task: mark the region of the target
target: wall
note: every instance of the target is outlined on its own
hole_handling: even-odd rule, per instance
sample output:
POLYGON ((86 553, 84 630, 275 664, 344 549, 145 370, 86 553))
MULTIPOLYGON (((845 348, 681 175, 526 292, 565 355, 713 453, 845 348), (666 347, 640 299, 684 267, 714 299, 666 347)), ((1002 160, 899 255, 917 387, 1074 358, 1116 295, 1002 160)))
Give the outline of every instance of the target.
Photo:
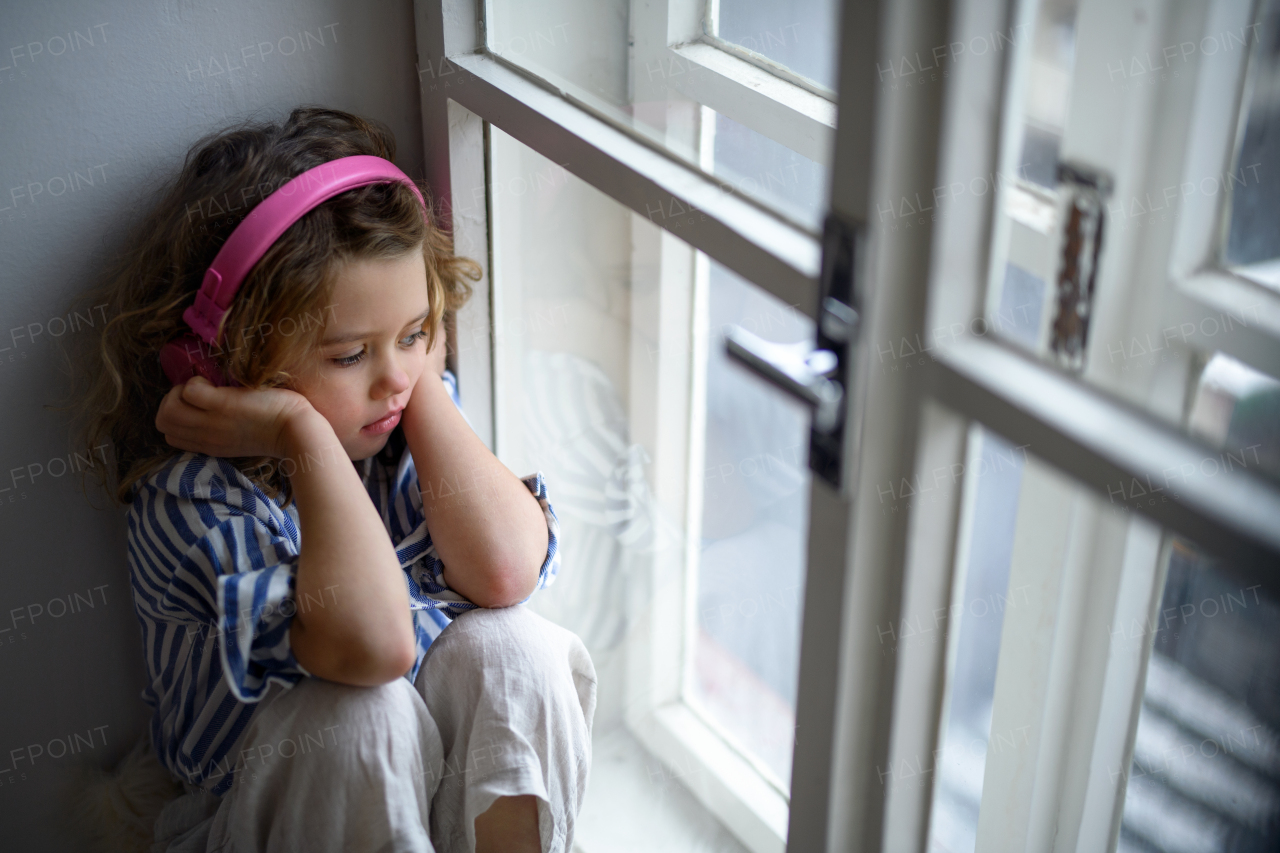
POLYGON ((190 143, 211 130, 247 117, 280 119, 302 102, 327 105, 382 119, 395 131, 399 164, 413 175, 423 174, 412 11, 410 0, 321 0, 264 4, 229 0, 213 5, 176 0, 145 2, 58 0, 36 4, 5 0, 0 9, 0 413, 0 722, 0 829, 6 851, 78 849, 61 805, 77 761, 109 768, 143 733, 148 713, 140 698, 144 675, 140 638, 128 585, 123 510, 111 507, 102 493, 87 501, 69 468, 102 459, 108 448, 73 448, 65 416, 51 409, 67 388, 54 335, 91 334, 103 316, 59 319, 66 304, 122 246, 123 232, 143 212, 157 185, 176 172, 190 143), (58 756, 68 738, 79 749, 58 756))

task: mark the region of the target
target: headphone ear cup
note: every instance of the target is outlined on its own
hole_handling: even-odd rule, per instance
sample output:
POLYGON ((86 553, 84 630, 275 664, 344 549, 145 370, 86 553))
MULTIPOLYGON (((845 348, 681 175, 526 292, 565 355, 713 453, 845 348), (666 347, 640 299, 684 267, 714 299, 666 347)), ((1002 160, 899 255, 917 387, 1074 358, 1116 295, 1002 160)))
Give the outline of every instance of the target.
POLYGON ((172 385, 180 385, 197 375, 202 375, 214 386, 224 386, 229 384, 226 378, 209 351, 207 346, 203 340, 193 335, 187 335, 165 344, 160 353, 161 365, 172 385))

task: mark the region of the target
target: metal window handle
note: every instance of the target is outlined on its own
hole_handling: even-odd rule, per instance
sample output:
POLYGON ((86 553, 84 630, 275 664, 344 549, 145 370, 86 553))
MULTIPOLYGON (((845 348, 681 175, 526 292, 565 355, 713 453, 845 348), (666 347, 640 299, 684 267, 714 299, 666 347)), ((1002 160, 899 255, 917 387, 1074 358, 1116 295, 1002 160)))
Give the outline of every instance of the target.
POLYGON ((845 344, 849 342, 855 337, 859 322, 859 315, 852 307, 832 297, 824 297, 819 327, 822 333, 828 338, 840 344, 845 344))
MULTIPOLYGON (((809 469, 832 487, 848 495, 847 483, 852 481, 844 458, 857 434, 846 437, 846 413, 850 408, 847 391, 855 379, 850 361, 861 321, 857 309, 855 277, 862 238, 858 224, 842 215, 832 212, 824 219, 823 256, 819 287, 819 308, 814 343, 776 344, 733 325, 724 337, 728 356, 813 409, 808 455, 809 469)), ((858 413, 849 414, 856 426, 858 413)))
POLYGON ((725 334, 727 354, 775 386, 814 409, 813 428, 824 433, 830 433, 840 424, 845 390, 839 381, 829 378, 839 367, 839 357, 829 349, 813 349, 809 343, 780 344, 767 341, 738 326, 733 326, 725 334))

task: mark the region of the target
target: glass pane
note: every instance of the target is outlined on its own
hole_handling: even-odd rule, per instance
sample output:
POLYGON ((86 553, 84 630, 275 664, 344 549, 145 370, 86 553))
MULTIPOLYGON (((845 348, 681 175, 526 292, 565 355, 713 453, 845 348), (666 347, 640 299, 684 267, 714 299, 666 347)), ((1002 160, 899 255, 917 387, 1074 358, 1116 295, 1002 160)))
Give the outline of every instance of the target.
POLYGON ((1068 107, 1075 52, 1076 0, 1024 0, 1024 5, 1035 9, 1030 44, 1018 51, 1008 108, 1014 119, 1007 134, 1001 160, 1001 174, 991 179, 998 197, 993 260, 987 312, 989 325, 996 334, 1031 350, 1042 349, 1048 336, 1049 304, 1047 282, 1053 281, 1056 268, 1054 253, 1059 219, 1057 167, 1068 107))
MULTIPOLYGON (((1145 630, 1153 641, 1131 765, 1127 777, 1120 850, 1127 851, 1230 853, 1278 849, 1280 838, 1280 594, 1273 578, 1244 575, 1215 560, 1181 537, 1171 536, 1167 549, 1167 572, 1160 608, 1145 630)), ((1280 383, 1226 356, 1215 354, 1201 372, 1188 416, 1189 431, 1222 451, 1225 463, 1280 477, 1280 383)))
POLYGON ((1251 278, 1270 287, 1280 289, 1280 169, 1280 111, 1275 107, 1280 101, 1280 3, 1269 2, 1255 31, 1251 62, 1250 83, 1245 102, 1247 112, 1234 170, 1224 178, 1231 192, 1230 223, 1224 254, 1225 263, 1251 278))
MULTIPOLYGON (((651 139, 691 165, 721 178, 722 187, 765 203, 802 226, 819 232, 826 191, 829 153, 817 147, 796 153, 773 138, 793 139, 774 123, 756 122, 739 114, 736 122, 702 101, 702 94, 720 90, 707 84, 720 74, 701 67, 667 48, 665 5, 622 0, 492 0, 486 20, 488 48, 494 54, 545 79, 597 113, 651 139)), ((829 65, 834 52, 835 26, 822 29, 818 10, 829 7, 811 1, 814 12, 780 13, 787 18, 768 32, 743 35, 744 40, 757 37, 774 45, 780 26, 789 51, 797 38, 801 57, 829 65), (820 34, 825 47, 819 50, 810 43, 820 34)))
POLYGON ((1058 153, 1065 127, 1070 94, 1070 80, 1074 64, 1076 0, 1045 0, 1040 5, 1036 19, 1029 61, 1023 71, 1026 76, 1022 114, 1021 154, 1016 165, 1016 173, 1024 179, 1047 188, 1055 188, 1058 153))
POLYGON ((784 791, 790 783, 809 493, 808 444, 809 412, 727 359, 722 331, 735 324, 774 342, 813 341, 814 323, 794 306, 788 306, 713 262, 709 274, 709 342, 705 367, 705 440, 700 560, 698 571, 697 629, 690 697, 745 749, 763 761, 784 791))
POLYGON ((716 34, 719 38, 760 55, 832 91, 836 90, 836 45, 839 23, 839 4, 834 0, 796 0, 783 4, 768 0, 719 0, 716 34))
POLYGON ((975 426, 971 449, 977 461, 970 466, 968 489, 972 495, 965 522, 970 530, 956 579, 957 594, 953 599, 948 629, 955 633, 954 652, 948 680, 950 687, 939 752, 932 766, 937 770, 929 843, 929 853, 957 853, 974 850, 987 750, 991 735, 992 707, 1005 608, 1026 602, 1027 589, 1010 589, 1009 577, 1025 450, 984 429, 975 426))
MULTIPOLYGON (((948 645, 946 691, 937 752, 932 757, 901 759, 882 774, 887 785, 933 784, 929 853, 971 853, 999 835, 999 818, 1011 805, 994 797, 1013 797, 1059 731, 1040 702, 1054 702, 1054 713, 1093 712, 1089 691, 1102 687, 1101 656, 1073 671, 1070 696, 1051 697, 1062 648, 1086 648, 1097 639, 1071 638, 1076 626, 1099 630, 1112 606, 1152 608, 1110 634, 1134 643, 1133 649, 1112 645, 1104 672, 1124 678, 1126 655, 1152 648, 1130 768, 1109 765, 1112 784, 1126 786, 1119 850, 1125 853, 1238 853, 1278 849, 1280 842, 1280 593, 1271 572, 1250 576, 1214 561, 1183 539, 1169 536, 1162 557, 1167 574, 1158 610, 1138 584, 1127 592, 1108 586, 1121 572, 1145 570, 1129 563, 1144 532, 1130 527, 1128 509, 1035 460, 1033 447, 1015 447, 990 431, 974 426, 965 462, 964 498, 950 608, 881 631, 882 641, 905 645, 935 641, 944 627, 948 645)), ((1244 468, 1252 475, 1280 478, 1280 383, 1220 353, 1204 360, 1185 421, 1188 430, 1207 445, 1201 473, 1244 468)), ((1099 717, 1097 731, 1121 743, 1128 731, 1128 714, 1099 717)), ((924 484, 905 484, 889 498, 925 493, 924 484)))
POLYGON ((1221 353, 1214 353, 1207 361, 1200 375, 1188 418, 1188 432, 1213 446, 1231 453, 1232 464, 1280 479, 1280 381, 1221 353))
POLYGON ((724 116, 703 107, 703 134, 713 135, 711 172, 741 192, 765 201, 791 218, 816 230, 820 224, 825 211, 828 180, 826 168, 724 116))
POLYGON ((1280 848, 1280 592, 1272 579, 1239 576, 1198 550, 1194 545, 1174 536, 1169 549, 1167 577, 1159 610, 1149 626, 1155 644, 1148 666, 1132 761, 1127 774, 1120 849, 1126 853, 1240 853, 1280 848))
POLYGON ((712 265, 688 246, 495 128, 490 137, 493 261, 494 394, 497 454, 514 472, 544 472, 552 505, 560 518, 562 569, 554 585, 532 597, 529 607, 580 635, 592 655, 599 678, 592 777, 578 825, 577 840, 587 850, 743 850, 733 833, 693 796, 708 772, 688 754, 673 755, 645 733, 659 708, 692 699, 698 736, 729 744, 764 773, 788 779, 798 647, 800 584, 807 517, 806 422, 785 399, 723 361, 718 340, 722 323, 736 322, 765 335, 791 340, 813 332, 798 312, 712 265))

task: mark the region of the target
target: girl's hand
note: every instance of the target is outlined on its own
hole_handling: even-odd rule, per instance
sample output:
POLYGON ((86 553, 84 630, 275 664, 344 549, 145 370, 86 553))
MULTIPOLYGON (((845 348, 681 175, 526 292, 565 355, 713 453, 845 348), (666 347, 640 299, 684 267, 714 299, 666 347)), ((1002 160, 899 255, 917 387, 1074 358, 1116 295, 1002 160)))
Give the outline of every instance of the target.
POLYGON ((282 388, 253 389, 215 386, 202 376, 197 376, 170 390, 160 404, 155 423, 168 444, 179 449, 225 458, 260 456, 282 458, 287 455, 286 444, 287 428, 291 421, 314 411, 309 401, 297 392, 282 388))

